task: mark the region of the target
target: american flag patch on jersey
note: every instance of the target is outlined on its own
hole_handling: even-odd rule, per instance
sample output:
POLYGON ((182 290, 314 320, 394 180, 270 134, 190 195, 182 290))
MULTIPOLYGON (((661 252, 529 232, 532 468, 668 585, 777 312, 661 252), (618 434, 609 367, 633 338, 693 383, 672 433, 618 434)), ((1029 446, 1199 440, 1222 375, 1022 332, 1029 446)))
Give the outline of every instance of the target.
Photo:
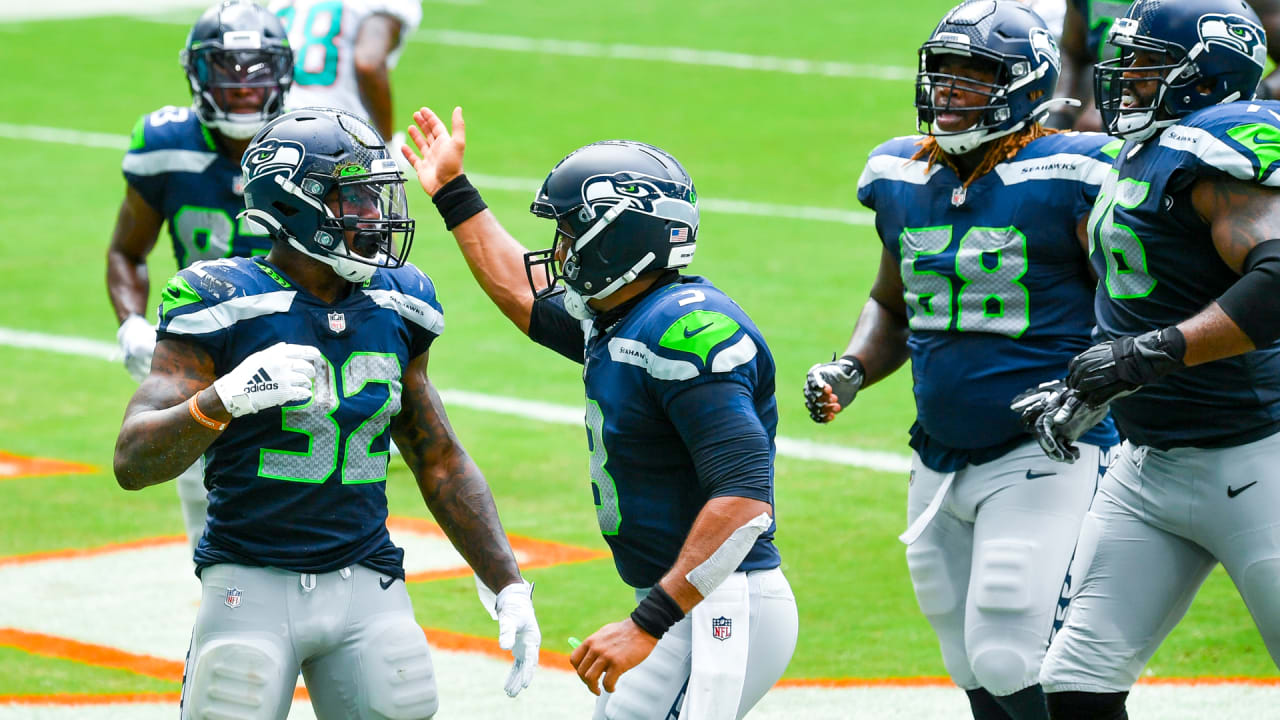
POLYGON ((670 243, 678 243, 687 242, 689 239, 689 232, 688 228, 675 228, 670 231, 670 243))

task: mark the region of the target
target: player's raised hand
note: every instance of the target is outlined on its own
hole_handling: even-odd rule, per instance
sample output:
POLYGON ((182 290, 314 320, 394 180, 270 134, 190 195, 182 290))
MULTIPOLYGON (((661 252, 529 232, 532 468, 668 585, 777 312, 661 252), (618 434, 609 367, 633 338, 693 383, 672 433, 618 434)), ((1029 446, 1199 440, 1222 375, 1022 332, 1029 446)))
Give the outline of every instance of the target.
POLYGON ((279 342, 274 345, 249 355, 234 369, 216 380, 213 385, 226 410, 235 418, 293 402, 310 400, 313 395, 313 386, 318 364, 324 360, 319 350, 312 346, 279 342))
POLYGON ((804 388, 805 403, 812 419, 819 423, 831 422, 835 415, 850 404, 863 384, 865 373, 861 363, 853 356, 845 356, 829 362, 815 364, 808 371, 804 388))
POLYGON ((411 142, 401 146, 401 154, 412 165, 425 192, 432 197, 439 189, 463 172, 462 164, 465 147, 465 125, 461 107, 455 107, 452 116, 452 132, 447 129, 441 119, 430 108, 422 107, 413 115, 415 125, 408 128, 407 132, 411 142))

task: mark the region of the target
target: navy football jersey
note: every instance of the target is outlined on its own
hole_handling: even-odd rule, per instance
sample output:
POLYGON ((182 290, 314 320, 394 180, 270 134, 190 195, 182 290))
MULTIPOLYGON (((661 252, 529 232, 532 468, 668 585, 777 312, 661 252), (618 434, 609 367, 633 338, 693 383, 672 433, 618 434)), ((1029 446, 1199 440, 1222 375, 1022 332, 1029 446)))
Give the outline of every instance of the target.
POLYGON ((197 567, 226 562, 320 573, 359 563, 402 579, 402 552, 391 543, 385 524, 387 507, 385 491, 392 417, 400 411, 403 370, 443 331, 443 315, 430 279, 410 263, 395 270, 378 269, 369 282, 332 306, 302 290, 263 258, 236 258, 197 263, 179 272, 163 291, 158 338, 191 341, 209 353, 220 377, 247 357, 280 341, 317 347, 325 358, 325 368, 318 369, 313 400, 235 418, 205 453, 205 483, 210 495, 206 530, 194 554, 197 567))
MULTIPOLYGON (((959 178, 948 166, 909 159, 917 152, 919 136, 893 139, 873 150, 859 183, 858 199, 876 213, 876 229, 886 249, 900 264, 910 331, 909 340, 917 414, 911 442, 928 467, 943 472, 992 459, 1027 437, 1018 416, 1008 408, 1014 395, 1047 380, 1064 377, 1069 359, 1091 345, 1093 281, 1075 228, 1088 211, 1119 143, 1094 133, 1061 133, 1037 139, 962 190, 959 178)), ((1110 445, 1118 439, 1109 419, 1082 437, 1085 442, 1110 445)))
MULTIPOLYGON (((1190 189, 1198 179, 1229 178, 1280 188, 1280 102, 1242 102, 1210 107, 1190 115, 1144 143, 1127 143, 1107 178, 1089 220, 1092 260, 1102 281, 1097 288, 1096 309, 1101 340, 1135 335, 1172 325, 1200 312, 1240 278, 1223 262, 1212 243, 1210 230, 1191 205, 1190 189)), ((1157 447, 1238 445, 1274 432, 1280 422, 1280 346, 1275 345, 1242 355, 1180 370, 1111 405, 1125 435, 1135 443, 1157 447)))
MULTIPOLYGON (((760 489, 752 498, 772 504, 773 455, 777 421, 773 359, 761 333, 738 305, 701 276, 685 276, 648 294, 611 327, 599 332, 592 321, 575 322, 556 304, 561 320, 536 340, 561 352, 575 343, 581 350, 568 355, 585 363, 586 418, 592 487, 599 527, 611 549, 621 579, 636 588, 651 587, 673 566, 696 516, 709 498, 701 483, 686 444, 668 414, 668 406, 679 393, 696 385, 712 382, 738 383, 749 391, 754 412, 769 438, 768 487, 760 489)), ((746 571, 778 567, 781 558, 772 541, 776 524, 760 536, 738 569, 746 571)))
POLYGON ((1111 47, 1111 52, 1107 53, 1106 38, 1116 19, 1126 17, 1133 0, 1070 0, 1071 4, 1077 8, 1083 17, 1086 31, 1086 51, 1089 58, 1094 62, 1108 59, 1115 56, 1115 49, 1111 47))
POLYGON ((239 158, 233 160, 220 153, 211 133, 188 107, 169 106, 141 117, 135 126, 122 167, 125 180, 155 210, 165 218, 179 268, 202 260, 267 254, 271 247, 268 236, 255 234, 246 221, 236 217, 244 210, 243 187, 239 158))

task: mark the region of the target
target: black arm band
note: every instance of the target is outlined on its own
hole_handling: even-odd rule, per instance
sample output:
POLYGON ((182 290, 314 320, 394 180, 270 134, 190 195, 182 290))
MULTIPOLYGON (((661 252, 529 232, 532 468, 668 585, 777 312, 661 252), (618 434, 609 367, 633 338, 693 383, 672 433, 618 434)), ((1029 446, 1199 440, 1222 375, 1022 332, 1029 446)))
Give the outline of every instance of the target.
POLYGON ((632 621, 643 630, 654 637, 660 639, 670 627, 683 618, 685 614, 678 604, 659 584, 655 584, 648 594, 631 614, 632 621))
POLYGON ((451 230, 458 225, 487 208, 477 189, 470 183, 465 174, 460 174, 441 187, 431 199, 444 220, 447 230, 451 230))
POLYGON ((1244 274, 1216 300, 1222 310, 1250 339, 1257 348, 1269 346, 1280 338, 1280 239, 1272 239, 1260 243, 1251 250, 1243 264, 1244 274))

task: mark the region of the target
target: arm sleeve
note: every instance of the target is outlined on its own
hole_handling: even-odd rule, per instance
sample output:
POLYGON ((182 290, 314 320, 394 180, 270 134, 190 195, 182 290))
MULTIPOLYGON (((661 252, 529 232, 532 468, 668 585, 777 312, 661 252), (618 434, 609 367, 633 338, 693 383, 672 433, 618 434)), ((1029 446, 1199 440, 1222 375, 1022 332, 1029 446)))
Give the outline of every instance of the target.
POLYGON ((562 294, 535 300, 532 307, 528 335, 534 341, 580 364, 584 363, 585 355, 585 341, 581 322, 573 318, 564 308, 562 294))
POLYGON ((668 415, 689 451, 694 463, 701 486, 709 499, 722 496, 743 497, 772 503, 772 449, 769 436, 757 413, 748 388, 742 383, 727 377, 719 381, 695 383, 672 397, 666 404, 668 415))

